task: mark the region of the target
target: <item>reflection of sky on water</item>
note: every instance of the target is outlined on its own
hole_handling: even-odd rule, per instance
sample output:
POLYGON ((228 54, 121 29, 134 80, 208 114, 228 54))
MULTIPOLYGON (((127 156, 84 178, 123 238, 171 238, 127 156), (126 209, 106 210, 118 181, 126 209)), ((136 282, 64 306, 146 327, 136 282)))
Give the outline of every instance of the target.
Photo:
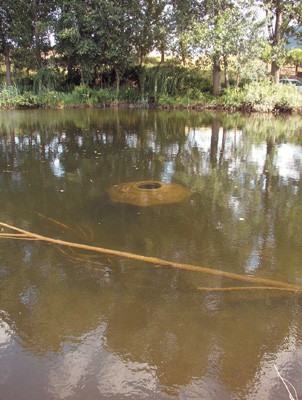
POLYGON ((136 148, 138 143, 138 139, 136 134, 127 134, 125 138, 125 142, 129 148, 136 148))
POLYGON ((38 290, 36 286, 34 285, 31 286, 26 288, 25 288, 23 292, 21 293, 19 297, 21 302, 22 303, 26 306, 30 308, 33 308, 37 302, 38 300, 38 290))
POLYGON ((96 389, 99 396, 119 398, 144 399, 144 398, 161 399, 181 398, 185 399, 210 398, 213 393, 219 393, 219 397, 227 400, 232 398, 231 394, 219 379, 212 376, 211 365, 217 363, 223 354, 220 350, 214 348, 209 357, 208 364, 209 371, 201 378, 194 378, 186 387, 178 386, 173 387, 170 394, 163 392, 161 384, 158 379, 156 366, 142 362, 138 362, 122 359, 116 354, 108 352, 104 346, 104 336, 106 329, 105 323, 79 340, 76 344, 65 342, 62 354, 52 363, 48 375, 48 391, 57 399, 73 398, 82 390, 88 389, 91 384, 94 392, 96 389), (96 381, 92 382, 93 376, 96 381))
POLYGON ((257 242, 256 242, 248 260, 247 259, 247 264, 245 268, 245 270, 247 273, 251 273, 255 271, 260 265, 261 263, 261 259, 260 252, 264 241, 262 237, 259 237, 257 242))
MULTIPOLYGON (((0 319, 0 349, 5 345, 7 345, 11 339, 11 337, 13 332, 9 326, 6 322, 0 319)), ((1 310, 0 312, 1 314, 1 310)))
MULTIPOLYGON (((22 350, 17 335, 0 317, 0 383, 6 400, 30 400, 29 395, 34 393, 38 398, 53 399, 85 398, 139 398, 170 399, 175 397, 184 399, 211 398, 230 400, 234 394, 228 386, 232 373, 222 375, 223 347, 213 339, 213 348, 209 349, 205 372, 192 374, 185 385, 164 387, 161 378, 160 365, 144 358, 128 359, 128 351, 123 354, 106 345, 106 323, 90 331, 91 327, 84 329, 71 338, 58 334, 58 342, 62 346, 55 351, 50 350, 42 355, 33 354, 25 346, 22 350)), ((231 210, 225 219, 217 213, 217 227, 222 238, 225 231, 228 236, 228 218, 235 223, 237 238, 242 239, 238 247, 248 244, 246 249, 238 251, 242 270, 253 276, 258 268, 261 275, 266 265, 274 267, 276 253, 273 247, 279 244, 272 228, 274 220, 267 219, 264 231, 259 231, 249 238, 247 226, 255 222, 251 214, 257 207, 253 202, 255 197, 252 193, 259 191, 259 204, 263 204, 265 190, 272 181, 279 189, 288 188, 292 194, 299 194, 299 182, 292 181, 301 179, 302 156, 300 147, 294 144, 275 142, 271 154, 267 155, 267 144, 257 137, 259 144, 252 144, 250 138, 241 131, 216 129, 217 148, 213 142, 212 127, 193 130, 188 128, 186 137, 164 138, 149 130, 146 136, 141 136, 130 129, 123 136, 122 147, 118 144, 118 151, 130 148, 131 152, 122 153, 135 163, 147 154, 148 172, 156 165, 156 177, 167 182, 172 181, 176 170, 182 170, 180 163, 188 161, 191 173, 202 178, 201 182, 209 183, 207 196, 211 200, 214 186, 213 181, 217 179, 222 194, 226 190, 226 197, 218 195, 225 200, 221 206, 231 210), (224 162, 222 170, 227 177, 221 186, 216 173, 224 162), (218 156, 213 164, 211 159, 213 147, 218 156), (281 178, 270 180, 266 177, 277 176, 281 178), (240 256, 244 253, 244 261, 240 256)), ((273 364, 277 364, 290 381, 292 376, 299 383, 298 371, 302 370, 300 344, 295 342, 298 333, 285 331, 276 350, 262 357, 255 375, 244 383, 252 388, 249 400, 259 398, 266 400, 270 398, 269 392, 286 396, 279 384, 273 364)), ((17 151, 27 149, 33 141, 34 146, 44 144, 41 153, 35 152, 43 162, 50 162, 41 166, 42 172, 49 173, 49 165, 55 178, 65 177, 68 182, 77 183, 76 175, 82 173, 81 165, 75 165, 79 168, 69 172, 68 164, 74 144, 84 148, 83 165, 87 167, 86 152, 90 158, 85 135, 80 132, 69 141, 68 135, 61 133, 49 143, 44 145, 45 139, 40 133, 20 141, 16 136, 17 151), (69 154, 69 158, 63 159, 65 152, 69 154)), ((28 278, 23 287, 15 291, 22 313, 16 310, 16 319, 20 318, 20 327, 24 323, 25 332, 38 328, 43 324, 43 317, 35 327, 25 313, 39 311, 42 291, 28 278)), ((217 312, 224 303, 222 296, 207 294, 204 308, 209 312, 217 312)), ((116 148, 110 144, 117 138, 112 134, 92 136, 94 146, 108 144, 111 152, 116 148)), ((23 257, 26 278, 34 256, 26 248, 23 257)), ((223 311, 217 317, 222 319, 222 336, 231 323, 227 321, 223 311)), ((11 175, 14 186, 25 177, 17 170, 11 175)), ((173 253, 177 259, 184 259, 189 252, 182 255, 181 248, 173 253)), ((166 347, 174 345, 172 333, 164 343, 166 347)), ((60 272, 68 280, 68 269, 63 268, 60 272)), ((106 272, 104 282, 110 282, 110 274, 106 272)), ((106 155, 106 148, 101 152, 93 151, 98 155, 106 155)), ((1 268, 0 277, 7 275, 6 270, 1 268)), ((149 247, 151 253, 155 244, 150 241, 149 247)), ((269 203, 273 214, 275 203, 269 203)), ((166 355, 173 355, 173 347, 166 355)), ((46 273, 47 263, 41 269, 46 273)), ((235 307, 240 307, 239 302, 234 301, 235 307)), ((277 188, 273 197, 278 198, 277 188)), ((82 151, 74 156, 80 158, 82 151)), ((239 319, 236 329, 241 327, 239 319)), ((276 315, 279 319, 278 309, 276 315)))
MULTIPOLYGON (((165 393, 158 379, 156 367, 144 362, 136 362, 120 358, 117 354, 107 351, 104 337, 107 325, 103 324, 97 328, 80 338, 74 338, 70 343, 66 340, 60 354, 48 364, 48 376, 46 388, 53 398, 62 400, 76 397, 82 392, 92 393, 94 395, 109 398, 123 398, 142 399, 146 398, 159 399, 177 399, 217 398, 227 400, 233 399, 233 395, 220 379, 219 374, 212 374, 212 367, 219 364, 224 355, 219 348, 213 347, 209 356, 207 369, 202 377, 193 377, 190 383, 185 386, 175 386, 170 393, 165 393)), ((292 366, 301 367, 301 350, 297 349, 296 334, 292 328, 287 341, 275 354, 264 354, 259 370, 250 385, 249 394, 246 398, 251 400, 257 398, 264 400, 270 399, 270 392, 263 388, 269 387, 278 387, 280 380, 272 365, 276 365, 281 373, 290 379, 292 366)), ((284 389, 280 385, 280 390, 284 389)))
POLYGON ((93 385, 95 391, 96 389, 100 395, 106 396, 113 396, 117 395, 124 396, 131 398, 145 398, 148 392, 155 392, 157 387, 156 372, 155 368, 143 363, 122 360, 120 357, 105 350, 104 345, 104 334, 107 326, 103 324, 83 337, 75 344, 66 341, 62 353, 51 365, 48 376, 48 389, 56 399, 64 399, 75 396, 85 386, 91 384, 88 379, 94 375, 96 381, 93 385))
POLYGON ((174 162, 172 161, 168 162, 165 162, 164 165, 164 170, 161 174, 160 180, 167 183, 171 182, 174 174, 174 162))
POLYGON ((63 177, 65 174, 65 170, 63 166, 62 167, 61 162, 59 158, 57 158, 52 162, 51 167, 52 170, 54 175, 59 178, 63 177))
MULTIPOLYGON (((186 149, 189 150, 193 147, 197 147, 201 149, 206 152, 211 150, 211 146, 212 128, 208 127, 203 127, 205 128, 200 128, 192 130, 188 130, 187 137, 187 142, 186 149)), ((234 144, 239 143, 242 138, 242 131, 226 130, 225 147, 225 154, 227 158, 233 154, 232 149, 233 151, 234 144)), ((222 146, 223 132, 223 128, 219 128, 218 135, 218 150, 220 150, 222 146)))
MULTIPOLYGON (((285 179, 292 179, 299 180, 301 176, 302 162, 301 148, 297 145, 284 143, 277 146, 273 164, 279 176, 285 179)), ((223 159, 229 161, 229 174, 233 173, 236 169, 240 160, 234 157, 234 147, 240 148, 243 144, 243 132, 239 130, 224 130, 220 127, 217 132, 218 136, 217 149, 218 154, 223 150, 223 159), (223 134, 225 134, 224 139, 223 143, 223 134)), ((211 151, 212 127, 201 127, 196 129, 186 128, 186 142, 183 148, 188 151, 195 147, 205 154, 211 151)), ((54 157, 51 166, 53 172, 56 177, 60 178, 64 176, 65 172, 61 162, 61 157, 64 151, 62 144, 66 138, 66 133, 62 132, 59 136, 54 138, 49 144, 45 146, 45 157, 54 157)), ((266 160, 267 146, 265 142, 260 144, 253 144, 247 154, 247 161, 253 163, 256 169, 257 173, 262 174, 266 160)), ((155 132, 149 131, 146 140, 146 146, 158 155, 161 151, 161 143, 156 140, 155 132)), ((130 132, 124 136, 127 147, 132 148, 137 148, 139 144, 138 134, 130 132)), ((173 164, 167 161, 164 166, 164 171, 162 174, 162 181, 171 181, 173 173, 173 164)), ((171 143, 170 147, 166 147, 165 155, 171 159, 176 157, 180 149, 178 143, 171 143)), ((23 137, 21 142, 16 135, 15 142, 19 147, 21 151, 23 147, 28 147, 33 139, 32 137, 23 137)), ((113 141, 113 135, 103 134, 99 134, 97 138, 105 144, 111 144, 113 141)), ((41 145, 41 135, 37 132, 34 136, 34 140, 37 145, 41 145)), ((208 165, 206 160, 202 160, 202 171, 207 174, 208 165)), ((83 143, 83 137, 79 135, 77 138, 78 145, 81 147, 83 143)), ((20 179, 20 177, 15 176, 16 181, 20 179)))
MULTIPOLYGON (((298 347, 295 338, 294 328, 291 328, 291 334, 286 339, 287 341, 282 348, 280 348, 278 352, 273 354, 267 354, 264 356, 259 369, 254 379, 255 382, 252 393, 246 397, 246 400, 252 400, 256 399, 267 400, 273 399, 267 388, 274 388, 275 393, 279 393, 281 399, 299 399, 290 383, 296 381, 301 381, 302 359, 302 349, 298 347), (278 375, 278 373, 285 379, 288 387, 293 397, 290 397, 288 392, 278 375)), ((294 389, 298 391, 299 387, 294 389)))
MULTIPOLYGON (((285 179, 293 179, 298 180, 301 178, 302 162, 302 158, 301 147, 297 145, 285 143, 278 145, 274 159, 274 164, 279 176, 285 179)), ((196 147, 205 152, 209 152, 211 149, 211 145, 212 129, 207 127, 188 131, 186 147, 189 151, 192 147, 196 147)), ((233 160, 233 167, 236 168, 236 159, 234 159, 234 147, 236 146, 240 147, 243 137, 242 131, 227 130, 226 134, 224 152, 224 160, 233 160)), ((256 144, 258 145, 253 144, 248 155, 248 161, 252 162, 256 167, 259 174, 263 172, 266 159, 267 147, 266 143, 256 144)), ((222 148, 223 129, 220 127, 218 138, 218 152, 220 152, 222 148)), ((230 165, 229 172, 232 172, 232 168, 230 165)))
MULTIPOLYGON (((274 157, 274 166, 278 174, 281 178, 298 180, 301 178, 302 162, 302 158, 301 147, 296 145, 290 144, 282 144, 277 147, 275 156, 274 157)), ((260 174, 263 171, 265 164, 267 148, 266 150, 266 144, 262 144, 260 145, 253 145, 250 157, 250 160, 257 165, 257 169, 260 174)))
POLYGON ((302 163, 302 156, 301 147, 296 145, 290 144, 281 144, 278 148, 276 158, 276 164, 280 176, 285 178, 298 180, 301 179, 302 163))

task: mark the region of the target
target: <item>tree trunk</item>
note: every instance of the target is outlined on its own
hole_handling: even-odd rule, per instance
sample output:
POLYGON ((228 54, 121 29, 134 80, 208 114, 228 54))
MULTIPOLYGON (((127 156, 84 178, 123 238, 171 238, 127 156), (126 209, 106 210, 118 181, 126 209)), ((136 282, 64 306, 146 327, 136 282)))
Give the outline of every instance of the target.
POLYGON ((224 63, 224 73, 225 83, 225 87, 228 88, 229 86, 229 75, 228 64, 227 57, 224 57, 223 61, 224 63))
POLYGON ((180 44, 181 60, 183 66, 187 65, 186 64, 186 52, 185 45, 181 39, 180 44))
POLYGON ((83 68, 81 68, 80 71, 81 81, 81 85, 85 85, 84 75, 83 70, 83 68))
POLYGON ((161 59, 160 63, 163 64, 165 63, 165 46, 163 42, 160 45, 160 49, 161 59))
POLYGON ((276 61, 272 61, 271 68, 271 75, 274 81, 278 83, 280 78, 280 68, 277 62, 276 61))
POLYGON ((116 96, 117 100, 119 98, 120 82, 120 72, 118 68, 116 68, 116 96))
POLYGON ((161 51, 161 59, 160 63, 163 64, 165 63, 165 52, 163 51, 161 51))
POLYGON ((139 49, 139 62, 140 66, 144 65, 147 54, 143 49, 139 49))
POLYGON ((220 57, 218 56, 214 56, 213 63, 213 95, 215 96, 219 96, 221 92, 221 74, 220 57))
POLYGON ((278 47, 280 44, 282 38, 281 29, 282 25, 283 17, 282 11, 278 7, 276 11, 275 18, 275 26, 273 36, 272 44, 273 56, 273 60, 271 64, 271 75, 273 78, 275 82, 279 82, 280 74, 280 62, 277 57, 274 53, 274 48, 276 48, 278 52, 278 47))
POLYGON ((11 69, 11 64, 10 60, 9 51, 7 48, 5 51, 4 57, 5 57, 6 76, 6 82, 7 86, 12 86, 11 69))
POLYGON ((39 13, 39 6, 37 0, 34 0, 32 4, 33 21, 34 33, 34 53, 36 64, 38 71, 42 66, 42 58, 40 44, 39 19, 38 15, 39 13))

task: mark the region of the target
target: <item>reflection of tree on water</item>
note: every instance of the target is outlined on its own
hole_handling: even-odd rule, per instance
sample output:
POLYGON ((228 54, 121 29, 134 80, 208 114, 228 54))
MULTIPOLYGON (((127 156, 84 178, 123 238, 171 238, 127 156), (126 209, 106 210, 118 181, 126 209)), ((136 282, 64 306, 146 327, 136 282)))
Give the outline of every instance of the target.
MULTIPOLYGON (((287 142, 301 144, 301 123, 295 118, 283 128, 279 119, 267 121, 253 117, 244 121, 238 116, 207 117, 195 114, 191 121, 186 114, 149 114, 121 113, 118 123, 110 114, 97 111, 80 113, 76 119, 73 112, 68 123, 53 114, 44 121, 34 120, 35 134, 21 118, 13 121, 15 137, 7 130, 8 136, 0 136, 1 166, 5 167, 13 159, 13 173, 1 173, 1 214, 6 219, 22 221, 21 226, 29 224, 29 210, 38 211, 60 220, 79 224, 85 220, 92 228, 92 240, 109 246, 180 261, 187 261, 243 273, 251 273, 266 277, 271 274, 298 283, 299 252, 290 250, 300 247, 301 229, 301 181, 282 177, 274 164, 278 145, 287 142), (134 207, 117 206, 102 198, 102 193, 111 185, 121 181, 159 178, 163 174, 174 180, 181 180, 193 193, 190 201, 168 208, 155 208, 143 211, 134 207), (268 140, 275 123, 282 129, 275 135, 275 144, 268 140), (52 165, 58 159, 63 172, 60 176, 52 165), (252 157, 256 150, 261 153, 261 160, 252 157), (106 232, 100 240, 101 228, 106 232)), ((148 365, 166 392, 174 393, 193 382, 206 386, 205 376, 217 377, 232 395, 244 398, 249 386, 257 386, 255 375, 263 362, 285 347, 288 336, 300 342, 300 304, 293 299, 256 294, 204 294, 196 291, 196 286, 229 286, 231 282, 163 268, 156 269, 115 260, 116 269, 109 265, 99 274, 68 263, 57 251, 35 243, 19 243, 3 248, 0 299, 0 308, 8 312, 21 339, 22 346, 34 354, 46 356, 50 351, 59 358, 60 351, 67 356, 82 345, 92 331, 94 339, 126 365, 130 362, 148 365), (63 348, 65 343, 74 342, 74 348, 63 348)), ((85 382, 99 373, 96 355, 102 354, 96 345, 83 373, 85 382)), ((49 231, 50 227, 36 217, 30 221, 40 232, 49 231)))
MULTIPOLYGON (((202 381, 209 371, 221 380, 231 393, 244 393, 249 384, 254 383, 253 378, 263 358, 282 349, 284 340, 290 333, 291 327, 296 327, 296 339, 300 340, 297 316, 300 308, 293 299, 259 297, 255 295, 243 302, 238 295, 204 295, 194 292, 190 285, 191 281, 184 272, 175 272, 162 268, 153 270, 145 266, 123 265, 97 273, 62 263, 62 259, 51 248, 46 252, 43 266, 40 260, 41 245, 16 246, 13 251, 19 255, 1 285, 0 304, 8 312, 24 348, 35 354, 46 355, 49 351, 59 354, 66 340, 74 343, 64 357, 84 343, 90 332, 96 330, 102 336, 94 339, 104 344, 104 349, 122 359, 124 363, 142 363, 154 369, 158 382, 167 393, 177 394, 181 387, 188 385, 193 381, 202 381), (105 330, 97 330, 98 324, 105 324, 105 330), (276 319, 276 306, 279 310, 276 319)), ((98 376, 98 364, 95 352, 101 351, 96 346, 85 367, 98 376)), ((88 371, 82 373, 86 380, 88 371)))

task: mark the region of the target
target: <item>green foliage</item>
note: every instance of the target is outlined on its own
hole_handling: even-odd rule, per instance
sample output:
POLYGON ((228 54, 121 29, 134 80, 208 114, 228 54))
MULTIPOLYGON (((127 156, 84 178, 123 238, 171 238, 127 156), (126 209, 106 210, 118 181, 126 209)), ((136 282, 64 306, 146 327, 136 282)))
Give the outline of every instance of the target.
POLYGON ((249 84, 244 88, 244 92, 245 96, 244 103, 245 106, 259 112, 269 112, 273 111, 276 105, 277 99, 277 94, 276 92, 277 86, 268 81, 265 81, 260 84, 257 82, 253 82, 249 84))
POLYGON ((2 58, 0 55, 0 85, 5 82, 6 72, 5 74, 5 69, 2 67, 1 69, 2 58))
POLYGON ((275 109, 278 110, 284 110, 293 111, 297 109, 302 107, 302 94, 298 92, 295 88, 290 86, 291 85, 285 85, 279 84, 277 85, 276 86, 276 100, 275 109))
POLYGON ((289 85, 275 84, 268 80, 260 82, 252 82, 246 85, 242 89, 236 88, 229 88, 224 91, 223 95, 219 101, 223 106, 245 109, 258 112, 272 112, 281 110, 284 111, 296 111, 302 104, 302 95, 294 88, 289 85))
POLYGON ((280 67, 286 62, 286 42, 290 39, 296 36, 302 21, 302 10, 301 1, 293 0, 279 1, 265 0, 261 0, 260 4, 266 14, 268 36, 268 42, 271 47, 269 56, 271 59, 272 65, 271 74, 277 82, 279 78, 280 67))
POLYGON ((40 105, 37 97, 38 96, 31 92, 24 92, 17 97, 15 101, 15 106, 17 107, 26 108, 35 107, 39 107, 40 105))
POLYGON ((189 91, 187 95, 179 96, 171 96, 163 94, 159 97, 158 102, 158 106, 169 107, 191 108, 194 107, 203 107, 209 104, 211 97, 212 96, 207 95, 203 95, 200 91, 198 96, 190 96, 190 92, 189 91))
POLYGON ((61 77, 59 72, 55 68, 43 67, 39 69, 34 78, 33 84, 33 88, 36 93, 39 93, 45 91, 52 91, 57 90, 60 88, 61 84, 61 77))
POLYGON ((259 18, 253 6, 253 1, 240 0, 235 2, 222 0, 216 0, 207 4, 206 11, 206 15, 202 18, 196 17, 192 27, 191 40, 191 46, 195 54, 202 56, 206 55, 211 61, 211 66, 213 73, 213 93, 218 96, 221 91, 221 68, 222 65, 227 72, 231 57, 235 59, 233 63, 238 75, 240 75, 243 68, 259 51, 262 46, 262 39, 263 35, 262 28, 259 18))
POLYGON ((223 91, 221 98, 219 101, 226 107, 235 108, 239 108, 243 106, 245 99, 246 94, 244 90, 243 90, 238 87, 229 87, 223 91))
POLYGON ((144 88, 146 92, 152 98, 156 101, 161 96, 188 96, 194 99, 199 99, 200 93, 206 89, 211 85, 208 79, 204 77, 199 69, 190 69, 178 66, 159 66, 155 67, 147 68, 145 72, 145 81, 144 88))
POLYGON ((74 88, 73 93, 75 100, 76 100, 81 103, 86 103, 92 96, 92 94, 93 90, 87 86, 85 85, 81 85, 74 88))
POLYGON ((302 49, 298 48, 294 48, 296 49, 291 49, 287 54, 286 63, 289 64, 295 65, 297 67, 302 66, 302 49))
POLYGON ((140 92, 138 88, 136 87, 125 86, 121 88, 119 94, 119 98, 129 103, 136 103, 140 97, 140 92))
POLYGON ((62 107, 63 105, 63 101, 66 95, 60 92, 52 91, 45 91, 36 95, 36 102, 38 106, 45 107, 62 107))
MULTIPOLYGON (((106 106, 122 104, 129 104, 143 107, 153 104, 163 107, 174 107, 187 108, 198 107, 240 109, 261 112, 295 111, 302 108, 302 97, 295 88, 288 85, 274 84, 270 81, 265 79, 260 82, 248 80, 242 87, 230 87, 224 90, 221 97, 215 99, 211 94, 211 82, 207 71, 202 71, 198 68, 184 67, 172 63, 168 65, 160 65, 149 67, 138 66, 125 70, 121 80, 121 86, 119 92, 110 86, 114 78, 114 71, 107 71, 103 70, 103 74, 97 73, 102 77, 100 84, 109 86, 101 89, 83 85, 74 86, 73 90, 66 93, 58 91, 62 86, 61 75, 55 68, 40 68, 38 72, 34 77, 34 86, 35 90, 31 90, 31 84, 11 87, 4 85, 0 91, 0 107, 42 107, 46 108, 59 107, 77 107, 106 106)), ((31 80, 31 75, 27 74, 27 79, 31 80)))
MULTIPOLYGON (((5 0, 0 3, 0 54, 5 57, 6 73, 8 78, 11 64, 15 84, 21 71, 28 71, 28 75, 34 76, 34 89, 36 93, 46 90, 62 90, 61 76, 54 67, 66 71, 66 89, 78 84, 91 85, 95 77, 107 70, 112 70, 117 74, 110 82, 111 86, 119 81, 125 71, 135 64, 143 61, 151 50, 158 49, 161 54, 163 63, 165 53, 173 53, 175 67, 175 60, 184 65, 197 56, 210 59, 215 78, 213 84, 200 82, 200 76, 196 83, 192 82, 197 74, 191 70, 187 78, 182 77, 180 70, 172 71, 172 65, 166 71, 161 68, 148 71, 147 83, 151 83, 147 93, 155 99, 162 94, 172 96, 185 95, 187 88, 195 87, 203 91, 213 89, 216 94, 220 93, 220 69, 234 68, 238 77, 245 75, 256 65, 263 48, 263 40, 268 43, 270 49, 269 60, 279 66, 283 63, 284 55, 285 41, 296 35, 296 28, 301 24, 302 14, 301 2, 294 0, 281 1, 259 0, 172 1, 168 0, 92 0, 88 1, 72 0, 5 0), (259 18, 259 8, 266 12, 267 31, 264 36, 259 18), (278 13, 280 25, 275 24, 278 13), (50 39, 53 34, 55 38, 54 44, 50 39)), ((149 59, 148 65, 153 65, 159 60, 149 59)), ((27 82, 22 90, 27 90, 31 87, 27 82)), ((145 91, 142 98, 146 98, 145 91)))
POLYGON ((146 65, 150 67, 151 66, 156 66, 158 65, 160 61, 159 57, 153 56, 149 56, 145 57, 144 61, 144 65, 146 65))
POLYGON ((3 86, 0 90, 0 107, 7 108, 14 107, 29 108, 34 107, 59 106, 61 103, 64 96, 63 94, 58 92, 52 91, 45 91, 38 94, 31 91, 20 91, 17 87, 13 86, 11 87, 3 86))
POLYGON ((4 85, 0 87, 0 107, 11 107, 15 105, 15 102, 19 95, 20 94, 18 88, 14 86, 8 86, 4 85))

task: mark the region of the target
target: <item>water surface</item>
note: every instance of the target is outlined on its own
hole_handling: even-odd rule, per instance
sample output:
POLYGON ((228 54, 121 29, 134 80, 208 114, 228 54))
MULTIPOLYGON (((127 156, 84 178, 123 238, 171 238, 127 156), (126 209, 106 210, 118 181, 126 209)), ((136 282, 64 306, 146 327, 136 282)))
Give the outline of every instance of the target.
MULTIPOLYGON (((259 278, 266 278, 302 286, 301 258, 302 254, 302 117, 249 116, 179 111, 96 110, 0 111, 0 221, 53 238, 107 248, 259 278), (180 202, 145 207, 112 202, 106 190, 119 183, 149 180, 178 183, 190 191, 190 197, 180 202)), ((268 290, 215 292, 199 291, 198 287, 220 287, 249 286, 250 284, 217 276, 69 249, 35 241, 0 239, 0 400, 106 399, 287 399, 288 395, 274 367, 295 386, 298 394, 302 398, 302 366, 301 295, 268 290)))

